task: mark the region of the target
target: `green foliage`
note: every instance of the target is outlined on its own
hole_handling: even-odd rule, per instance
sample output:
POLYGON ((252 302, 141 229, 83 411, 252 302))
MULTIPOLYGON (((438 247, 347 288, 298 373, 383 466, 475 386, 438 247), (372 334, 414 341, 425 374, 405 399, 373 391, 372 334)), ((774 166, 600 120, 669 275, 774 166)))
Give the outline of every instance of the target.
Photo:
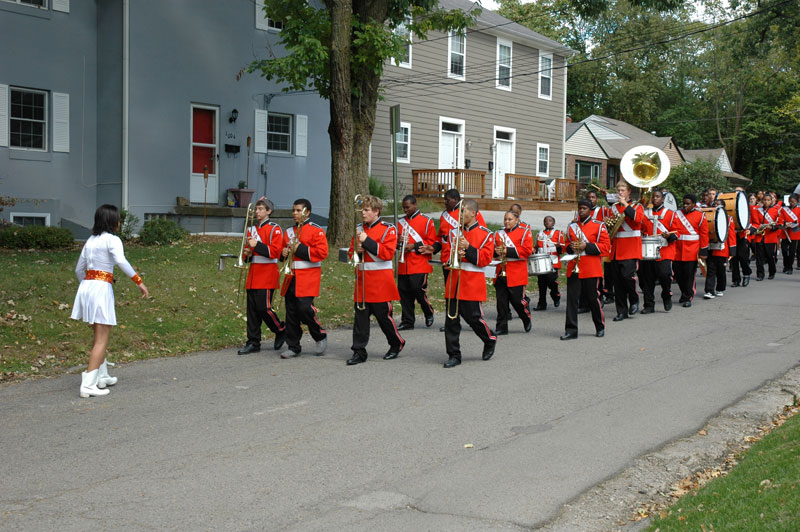
POLYGON ((52 226, 28 226, 22 227, 10 225, 0 231, 0 247, 15 249, 61 249, 73 247, 74 242, 74 237, 71 231, 67 228, 52 226))
POLYGON ((187 231, 171 220, 159 219, 153 219, 145 223, 140 235, 141 243, 145 245, 158 245, 174 243, 179 241, 186 237, 187 231))
POLYGON ((701 159, 672 168, 669 176, 663 186, 669 189, 675 196, 679 203, 684 194, 690 193, 698 196, 705 188, 713 188, 720 191, 726 191, 728 187, 727 181, 720 171, 712 161, 701 159))
POLYGON ((123 208, 120 212, 120 224, 119 237, 126 242, 133 240, 135 232, 140 223, 140 219, 135 215, 123 208))
POLYGON ((371 176, 369 178, 369 194, 378 197, 382 199, 388 199, 391 194, 388 186, 383 182, 371 176))

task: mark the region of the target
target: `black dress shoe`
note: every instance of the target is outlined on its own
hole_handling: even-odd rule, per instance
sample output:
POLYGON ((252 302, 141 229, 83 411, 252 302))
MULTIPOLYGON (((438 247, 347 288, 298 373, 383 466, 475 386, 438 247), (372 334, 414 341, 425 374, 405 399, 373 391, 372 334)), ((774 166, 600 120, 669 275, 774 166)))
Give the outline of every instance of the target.
POLYGON ((560 304, 560 297, 553 299, 553 306, 557 308, 560 304))
POLYGON ((461 360, 460 359, 451 357, 443 366, 445 368, 452 368, 456 366, 461 364, 461 360))
POLYGON ((544 305, 538 305, 532 309, 535 311, 543 311, 547 309, 547 305, 546 304, 544 305))
POLYGON ((671 310, 672 306, 672 300, 670 299, 668 300, 663 300, 664 306, 664 310, 668 312, 671 310))
POLYGON ((505 335, 509 335, 508 330, 496 330, 495 333, 496 336, 505 335))
POLYGON ((639 310, 639 304, 637 303, 633 303, 630 307, 629 311, 629 315, 635 315, 639 310))
POLYGON ((577 339, 578 335, 575 333, 565 333, 564 335, 560 336, 560 340, 568 340, 577 339))
POLYGON ((582 314, 590 312, 590 309, 587 307, 580 307, 576 310, 578 314, 582 314))
POLYGON ((653 307, 645 307, 641 310, 641 314, 648 314, 653 313, 655 312, 653 307))
POLYGON ((533 321, 529 320, 524 324, 524 331, 527 333, 531 331, 532 327, 532 322, 533 321))
POLYGON ((613 319, 613 321, 618 322, 628 318, 630 316, 622 314, 617 314, 613 319))
POLYGON ((397 350, 391 349, 384 355, 383 359, 386 360, 391 360, 396 359, 399 355, 399 349, 397 350))
POLYGON ((750 276, 744 276, 742 280, 742 287, 745 287, 749 285, 750 280, 750 276))
POLYGON ((596 332, 596 337, 600 338, 604 337, 605 333, 605 329, 601 329, 596 332))
POLYGON ((445 330, 445 326, 441 326, 439 329, 440 332, 444 332, 445 330))
POLYGON ((403 324, 401 323, 397 328, 399 331, 410 330, 414 329, 414 325, 403 324))
POLYGON ((739 282, 733 282, 731 285, 731 287, 737 287, 741 286, 741 283, 739 282))
POLYGON ((246 355, 252 353, 261 351, 260 350, 260 346, 249 343, 247 343, 244 347, 237 351, 238 355, 246 355))
POLYGON ((769 274, 768 279, 771 280, 775 278, 775 274, 769 274))
POLYGON ((434 322, 434 316, 432 315, 425 318, 425 323, 426 327, 431 327, 434 322))
POLYGON ((785 273, 788 275, 792 275, 793 274, 793 270, 787 270, 785 273))
POLYGON ((367 361, 367 354, 363 354, 354 353, 354 354, 351 358, 347 360, 346 364, 349 366, 356 365, 367 361))
POLYGON ((275 337, 273 346, 274 350, 279 350, 284 345, 285 341, 285 332, 278 332, 275 337))
POLYGON ((764 276, 762 275, 758 276, 757 275, 757 281, 762 281, 764 280, 764 276))
POLYGON ((482 359, 485 361, 491 359, 495 351, 495 347, 497 342, 496 340, 488 344, 485 344, 482 355, 482 359))
POLYGON ((615 302, 615 298, 614 295, 608 295, 603 298, 603 303, 610 304, 608 303, 613 303, 615 302))
POLYGON ((682 305, 683 307, 688 308, 692 306, 692 302, 690 301, 685 301, 682 305))

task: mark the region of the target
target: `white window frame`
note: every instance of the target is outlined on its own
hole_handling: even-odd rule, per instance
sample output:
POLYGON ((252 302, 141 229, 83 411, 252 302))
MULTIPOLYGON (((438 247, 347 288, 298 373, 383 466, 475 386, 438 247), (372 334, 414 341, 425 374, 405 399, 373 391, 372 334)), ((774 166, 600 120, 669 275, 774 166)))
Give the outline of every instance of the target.
POLYGON ((255 10, 255 23, 256 29, 276 33, 282 31, 282 23, 266 17, 263 9, 266 3, 266 0, 254 0, 255 10))
POLYGON ((538 97, 541 99, 552 100, 553 86, 553 72, 554 68, 553 55, 552 53, 544 53, 540 51, 539 60, 539 72, 538 97), (548 79, 550 83, 550 90, 548 94, 544 94, 542 91, 542 79, 548 79), (550 59, 550 65, 549 69, 545 69, 543 63, 545 59, 550 59))
MULTIPOLYGON (((493 126, 493 143, 497 142, 497 132, 507 133, 511 135, 511 140, 504 139, 500 140, 511 142, 512 144, 511 173, 515 173, 516 171, 515 166, 517 135, 516 129, 502 126, 493 126)), ((496 166, 496 160, 495 163, 496 166)))
POLYGON ((408 53, 408 59, 406 62, 402 62, 395 58, 392 59, 392 63, 396 66, 403 68, 412 69, 412 53, 413 35, 404 21, 404 23, 399 24, 394 30, 394 34, 407 37, 408 41, 407 47, 408 53))
POLYGON ((602 168, 602 163, 594 161, 576 160, 575 163, 575 180, 580 181, 580 170, 581 165, 588 166, 590 167, 590 173, 589 182, 594 179, 601 180, 602 168), (595 176, 595 170, 597 171, 595 176))
POLYGON ((273 32, 280 32, 283 28, 283 23, 267 17, 266 19, 266 23, 268 31, 273 32))
POLYGON ((10 3, 42 10, 48 10, 48 0, 44 0, 44 5, 42 6, 34 5, 30 3, 25 2, 21 0, 3 0, 3 1, 10 3))
POLYGON ((193 158, 194 156, 193 147, 200 147, 211 148, 215 150, 214 155, 215 159, 214 172, 209 172, 209 176, 219 176, 219 154, 220 132, 219 124, 220 118, 220 108, 215 106, 191 103, 190 128, 190 174, 201 175, 203 173, 197 174, 193 171, 193 158), (213 111, 215 114, 215 139, 215 143, 200 143, 194 141, 194 130, 193 126, 194 116, 193 109, 201 109, 213 111))
POLYGON ((459 133, 461 140, 458 157, 458 161, 456 161, 456 168, 463 168, 465 165, 465 155, 466 123, 465 119, 459 119, 440 116, 439 119, 438 135, 437 158, 439 155, 439 151, 441 148, 441 144, 442 126, 445 122, 454 124, 458 124, 460 129, 459 133))
MULTIPOLYGON (((398 139, 395 144, 405 144, 407 148, 406 151, 407 157, 403 158, 398 155, 397 163, 410 164, 411 138, 411 127, 410 123, 406 122, 400 122, 400 126, 401 130, 397 135, 402 135, 402 131, 403 129, 407 130, 407 138, 406 142, 402 142, 398 139)), ((395 142, 391 142, 390 151, 393 159, 394 155, 394 150, 395 142)), ((371 143, 370 146, 371 149, 371 143)))
POLYGON ((549 177, 550 167, 549 160, 550 162, 550 148, 549 144, 541 143, 537 143, 536 154, 536 175, 540 177, 549 177), (547 149, 547 158, 543 161, 541 157, 541 149, 547 149), (545 172, 541 172, 540 169, 541 162, 545 162, 547 168, 545 172))
POLYGON ((15 222, 15 217, 24 217, 45 218, 45 226, 50 226, 50 213, 40 213, 18 212, 10 212, 10 222, 13 223, 15 222))
POLYGON ((49 91, 15 86, 8 86, 8 147, 11 149, 24 151, 49 152, 49 136, 51 127, 50 108, 50 95, 49 91), (11 142, 12 135, 11 124, 12 120, 19 120, 28 121, 28 119, 16 118, 12 114, 12 91, 19 91, 42 94, 44 97, 44 113, 43 148, 32 148, 20 146, 13 146, 11 142))
POLYGON ((457 79, 462 81, 466 79, 466 33, 460 34, 453 32, 449 32, 448 43, 447 72, 448 78, 457 79), (462 75, 453 74, 452 71, 453 39, 455 36, 463 38, 463 52, 458 52, 462 57, 462 75))
POLYGON ((295 129, 294 116, 290 114, 269 112, 267 117, 266 138, 266 145, 267 153, 289 155, 293 154, 294 145, 295 143, 293 138, 295 129), (289 133, 284 133, 270 132, 269 125, 269 119, 273 117, 284 117, 289 119, 289 133), (269 148, 270 135, 288 136, 288 150, 277 150, 269 148))
POLYGON ((497 37, 496 54, 496 88, 503 90, 510 91, 512 90, 513 54, 513 41, 497 37), (500 52, 501 46, 509 47, 509 60, 508 67, 509 71, 508 76, 508 85, 506 86, 501 83, 500 65, 500 52))

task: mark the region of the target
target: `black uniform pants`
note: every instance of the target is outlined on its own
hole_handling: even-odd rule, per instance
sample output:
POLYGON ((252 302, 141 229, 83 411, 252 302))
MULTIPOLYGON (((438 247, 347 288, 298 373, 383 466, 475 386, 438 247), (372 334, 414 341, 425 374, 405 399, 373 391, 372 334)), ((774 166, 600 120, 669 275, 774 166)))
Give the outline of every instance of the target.
POLYGON ((446 351, 449 357, 461 360, 461 352, 460 348, 461 318, 463 318, 481 340, 486 344, 490 344, 498 340, 494 333, 490 328, 484 318, 482 307, 480 301, 469 301, 463 300, 447 299, 447 315, 445 323, 445 335, 446 351), (458 305, 458 315, 453 319, 449 317, 452 315, 456 315, 456 305, 458 305))
POLYGON ((793 271, 793 264, 797 250, 797 240, 782 239, 781 248, 783 260, 783 272, 789 272, 793 271))
POLYGON ((415 302, 418 302, 426 318, 433 315, 433 308, 427 297, 427 285, 428 273, 416 273, 418 274, 398 275, 398 289, 400 296, 402 313, 401 316, 401 324, 408 326, 413 326, 415 322, 415 302))
POLYGON ((290 283, 285 297, 286 315, 286 339, 288 348, 297 353, 301 352, 301 347, 300 342, 302 335, 301 323, 306 324, 312 337, 316 341, 320 341, 327 337, 327 333, 322 327, 317 317, 317 309, 313 306, 314 298, 310 296, 306 297, 297 297, 295 294, 295 279, 293 278, 290 283))
POLYGON ((672 266, 675 278, 681 292, 679 303, 683 303, 692 300, 696 292, 695 285, 695 279, 697 267, 697 260, 693 261, 673 261, 672 266))
POLYGON ((369 302, 363 303, 363 310, 358 308, 361 303, 354 303, 353 342, 351 350, 366 359, 367 355, 366 349, 370 335, 370 315, 375 316, 377 322, 386 338, 391 350, 399 352, 405 343, 398 330, 392 315, 392 302, 369 302))
POLYGON ((261 325, 262 321, 266 323, 270 330, 277 335, 285 332, 285 324, 281 322, 277 315, 272 308, 272 300, 275 289, 247 289, 247 343, 260 347, 261 337, 261 325))
POLYGON ((766 243, 762 242, 756 244, 756 268, 758 277, 763 277, 765 274, 765 264, 767 265, 768 271, 770 276, 774 276, 776 272, 776 243, 766 243))
POLYGON ((507 284, 507 277, 497 277, 495 284, 497 313, 496 332, 508 332, 508 323, 510 315, 509 304, 513 307, 524 324, 530 323, 531 319, 528 303, 524 296, 524 285, 509 287, 507 284))
POLYGON ((672 280, 672 262, 669 258, 657 261, 647 260, 643 260, 639 262, 638 276, 644 302, 644 308, 655 308, 655 289, 656 285, 660 285, 661 289, 661 297, 664 302, 670 301, 672 296, 671 286, 672 280))
POLYGON ((707 270, 705 284, 705 293, 724 292, 726 287, 727 279, 726 266, 727 268, 727 258, 718 256, 709 255, 706 260, 707 266, 707 270))
POLYGON ((578 274, 574 274, 567 278, 567 300, 565 330, 567 334, 578 334, 578 305, 583 298, 591 311, 592 319, 594 323, 596 331, 604 330, 605 326, 604 317, 600 302, 599 282, 600 278, 596 277, 580 279, 578 274))
POLYGON ((617 314, 628 315, 629 311, 629 306, 639 302, 639 297, 636 290, 636 280, 634 276, 637 269, 637 259, 628 259, 624 260, 614 260, 611 262, 614 273, 614 279, 615 285, 614 289, 615 295, 615 301, 617 314))
POLYGON ((550 296, 553 301, 559 300, 561 296, 558 284, 558 279, 559 271, 557 270, 550 273, 538 275, 537 284, 538 282, 539 296, 538 306, 546 306, 547 302, 547 297, 546 299, 548 288, 550 291, 550 296))
POLYGON ((736 255, 731 260, 732 281, 737 284, 742 282, 742 276, 748 276, 752 275, 752 270, 749 263, 750 261, 750 243, 746 237, 737 237, 736 255))
POLYGON ((615 272, 611 262, 603 262, 603 268, 604 272, 603 285, 604 290, 602 294, 605 297, 615 298, 615 289, 614 276, 615 272))

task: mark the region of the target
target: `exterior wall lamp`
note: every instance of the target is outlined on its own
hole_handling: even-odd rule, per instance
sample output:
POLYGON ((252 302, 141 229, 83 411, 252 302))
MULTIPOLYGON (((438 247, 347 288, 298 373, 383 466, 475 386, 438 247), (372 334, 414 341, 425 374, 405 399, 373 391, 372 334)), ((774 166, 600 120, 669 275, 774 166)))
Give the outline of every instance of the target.
POLYGON ((238 118, 239 112, 238 114, 238 110, 234 108, 231 112, 230 118, 229 119, 229 123, 235 123, 238 118))

